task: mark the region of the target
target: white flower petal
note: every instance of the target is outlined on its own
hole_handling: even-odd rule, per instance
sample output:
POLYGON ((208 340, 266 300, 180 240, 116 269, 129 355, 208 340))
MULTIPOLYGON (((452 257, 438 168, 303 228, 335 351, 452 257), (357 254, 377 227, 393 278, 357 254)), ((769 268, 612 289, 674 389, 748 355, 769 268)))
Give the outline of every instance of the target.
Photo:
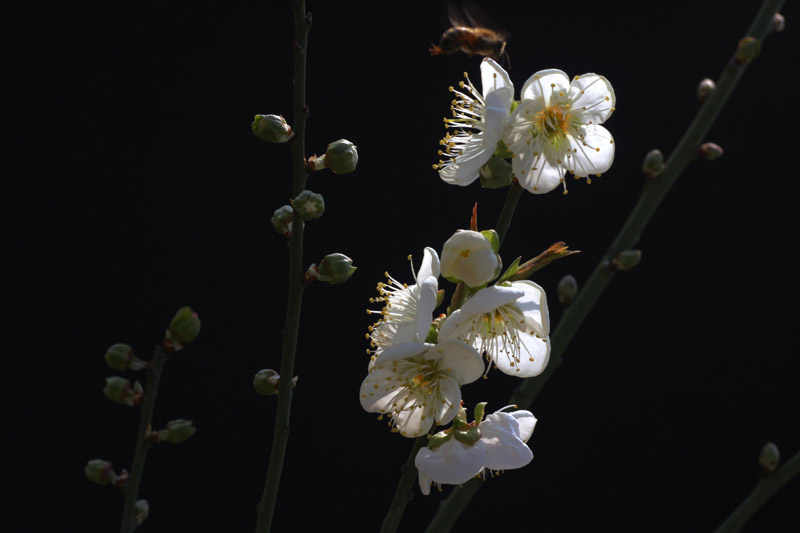
POLYGON ((426 434, 433 424, 434 420, 434 410, 432 406, 419 404, 402 410, 400 412, 393 414, 393 422, 402 435, 409 438, 415 438, 426 434))
POLYGON ((579 129, 579 138, 569 135, 571 155, 568 164, 569 170, 579 178, 602 173, 608 170, 613 162, 615 150, 613 139, 609 131, 602 126, 584 126, 579 129))
POLYGON ((519 425, 519 436, 523 442, 527 442, 530 438, 534 430, 537 420, 531 412, 526 410, 518 410, 508 413, 508 414, 514 417, 517 421, 519 425))
POLYGON ((472 446, 468 446, 452 438, 434 450, 425 447, 420 450, 415 458, 415 465, 419 472, 435 483, 459 485, 468 481, 483 470, 486 453, 483 443, 479 441, 472 446))
POLYGON ((430 349, 425 354, 425 359, 438 361, 438 367, 446 370, 448 374, 461 385, 473 382, 482 375, 485 369, 483 361, 479 352, 467 344, 455 339, 441 340, 437 345, 430 345, 430 349))
POLYGON ((524 291, 524 295, 516 300, 515 305, 525 315, 526 325, 532 329, 536 334, 542 337, 548 336, 550 332, 549 313, 547 303, 546 294, 542 287, 535 283, 528 280, 514 281, 511 286, 516 289, 520 289, 524 291))
POLYGON ((572 102, 571 108, 574 115, 580 117, 580 122, 587 124, 601 124, 608 119, 613 112, 616 100, 614 91, 611 85, 605 77, 592 73, 577 76, 572 82, 570 88, 570 98, 572 102))
MULTIPOLYGON (((432 312, 436 306, 438 293, 438 282, 435 277, 431 276, 418 284, 417 288, 419 292, 418 308, 415 323, 415 338, 411 339, 407 339, 407 341, 417 341, 421 342, 425 341, 431 326, 432 318, 432 312)), ((394 342, 403 342, 397 340, 394 342)))
POLYGON ((481 74, 481 81, 482 93, 485 98, 492 92, 505 89, 508 94, 508 103, 510 108, 510 102, 513 97, 513 91, 514 87, 507 72, 494 60, 490 58, 484 58, 480 66, 481 74))
POLYGON ((435 420, 437 424, 442 425, 447 424, 452 421, 460 408, 461 400, 460 388, 458 382, 452 378, 444 378, 439 380, 439 397, 435 398, 436 403, 433 407, 435 420))
POLYGON ((503 470, 519 468, 528 464, 532 460, 533 455, 530 449, 521 439, 519 425, 515 417, 503 412, 498 412, 490 415, 480 424, 481 440, 485 445, 487 454, 484 466, 492 470, 503 470))
POLYGON ((528 79, 522 87, 521 96, 522 100, 537 99, 543 99, 547 106, 550 102, 550 95, 561 90, 569 91, 570 83, 569 77, 563 71, 556 69, 546 69, 536 73, 528 79))
POLYGON ((423 495, 430 495, 430 486, 433 481, 430 477, 421 470, 418 469, 418 481, 420 489, 423 495))
POLYGON ((386 387, 391 381, 393 374, 392 370, 387 368, 377 368, 366 376, 362 383, 360 391, 360 400, 362 408, 368 412, 385 412, 392 399, 396 395, 397 385, 386 387))
POLYGON ((438 278, 440 274, 440 261, 437 253, 432 247, 425 247, 423 254, 423 260, 417 275, 417 280, 423 280, 433 276, 434 278, 438 278))
POLYGON ((461 146, 462 154, 439 170, 439 175, 442 180, 448 183, 463 186, 469 185, 477 179, 479 170, 491 157, 492 153, 484 148, 484 140, 481 134, 473 134, 469 140, 461 146))
POLYGON ((423 352, 431 345, 427 345, 421 342, 407 342, 393 345, 387 348, 380 353, 375 360, 376 367, 380 367, 392 361, 399 360, 414 356, 423 352))
POLYGON ((511 354, 501 351, 492 354, 492 360, 499 370, 508 375, 521 378, 533 377, 542 373, 545 369, 549 361, 550 351, 550 344, 549 337, 542 338, 520 331, 517 333, 520 345, 518 362, 511 354))
POLYGON ((494 285, 480 290, 470 298, 462 305, 461 310, 468 315, 473 315, 486 313, 504 305, 514 302, 519 298, 524 296, 524 290, 520 288, 494 285))
POLYGON ((566 169, 556 155, 544 145, 541 152, 526 152, 518 153, 512 161, 512 170, 520 185, 527 190, 535 194, 543 194, 553 190, 563 183, 566 169))

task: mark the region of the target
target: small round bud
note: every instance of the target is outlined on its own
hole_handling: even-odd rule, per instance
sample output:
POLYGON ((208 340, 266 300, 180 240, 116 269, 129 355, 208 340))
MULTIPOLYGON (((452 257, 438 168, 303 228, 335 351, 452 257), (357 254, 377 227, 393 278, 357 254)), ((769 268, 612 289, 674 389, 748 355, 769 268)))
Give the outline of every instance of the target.
POLYGON ((325 155, 325 164, 334 174, 343 174, 353 172, 357 166, 358 158, 357 147, 351 142, 345 139, 340 139, 328 145, 325 155))
POLYGON ((512 181, 512 165, 503 159, 498 157, 492 157, 489 161, 480 168, 479 172, 481 180, 481 185, 483 188, 494 189, 505 187, 510 185, 512 181))
POLYGON ((137 527, 141 525, 147 518, 149 514, 149 505, 147 500, 141 499, 135 502, 134 509, 134 520, 137 527))
POLYGON ((613 262, 614 267, 611 269, 617 271, 624 271, 631 270, 639 264, 641 260, 642 254, 640 250, 627 250, 620 253, 613 262))
POLYGON ((738 44, 736 55, 736 59, 739 64, 743 65, 748 63, 759 55, 761 47, 760 41, 753 37, 749 36, 741 39, 738 44))
POLYGON ((201 327, 201 323, 196 312, 195 314, 189 306, 184 306, 177 311, 170 324, 168 331, 171 341, 178 343, 180 347, 174 348, 177 350, 184 345, 192 342, 198 335, 201 327))
POLYGON ((714 81, 709 78, 705 78, 698 84, 697 91, 697 97, 700 102, 704 102, 712 92, 716 89, 716 85, 714 81))
POLYGON ((718 145, 714 143, 704 143, 700 146, 698 150, 698 154, 703 158, 710 161, 716 160, 724 154, 723 148, 718 145))
POLYGON ((143 398, 143 389, 141 385, 138 381, 132 386, 130 381, 121 377, 115 376, 106 378, 106 385, 103 391, 104 395, 110 400, 119 403, 130 406, 135 406, 140 404, 143 398))
POLYGON ((112 464, 107 461, 98 459, 88 461, 88 462, 85 468, 85 474, 88 479, 93 482, 102 485, 107 485, 112 482, 115 475, 112 464))
POLYGON ((653 149, 647 153, 643 161, 642 168, 645 175, 650 178, 656 178, 663 170, 665 168, 663 155, 661 151, 657 149, 653 149))
POLYGON ((777 12, 773 17, 772 25, 771 28, 773 32, 779 33, 785 30, 785 19, 783 15, 777 12))
POLYGON ((146 366, 147 363, 135 357, 132 347, 126 344, 119 343, 109 347, 104 357, 109 367, 116 370, 140 370, 146 366))
POLYGON ((192 421, 180 419, 167 422, 167 433, 162 439, 175 444, 188 440, 196 432, 196 428, 192 425, 192 421))
POLYGON ((258 372, 255 375, 253 383, 254 388, 258 394, 268 396, 278 394, 278 385, 280 377, 278 373, 271 369, 263 369, 258 372))
POLYGON ((260 139, 272 143, 282 143, 286 142, 292 138, 294 134, 291 128, 282 116, 272 114, 266 115, 256 114, 252 123, 251 127, 253 134, 260 139))
POLYGON ((290 205, 285 205, 275 210, 271 220, 272 225, 277 233, 282 234, 287 237, 291 237, 292 226, 293 210, 290 205))
POLYGON ((341 283, 347 281, 355 271, 357 267, 352 266, 353 262, 350 258, 340 253, 328 254, 323 258, 317 270, 317 279, 331 284, 341 283))
POLYGON ((767 442, 763 447, 759 455, 758 460, 765 475, 768 475, 775 471, 780 462, 780 455, 778 447, 772 442, 767 442))
POLYGON ((577 280, 571 275, 567 275, 562 277, 557 286, 557 294, 559 302, 566 308, 573 302, 578 290, 577 280))
POLYGON ((301 219, 305 221, 315 219, 321 217, 324 212, 325 206, 324 200, 321 195, 304 189, 294 200, 291 200, 292 207, 299 215, 301 219))

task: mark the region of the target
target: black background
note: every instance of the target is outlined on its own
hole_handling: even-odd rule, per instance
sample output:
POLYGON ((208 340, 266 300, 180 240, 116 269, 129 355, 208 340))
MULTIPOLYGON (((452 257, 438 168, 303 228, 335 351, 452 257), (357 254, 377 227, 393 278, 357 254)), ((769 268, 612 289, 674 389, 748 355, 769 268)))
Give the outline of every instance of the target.
MULTIPOLYGON (((289 146, 260 143, 249 131, 254 113, 280 113, 292 121, 292 14, 284 2, 264 2, 257 6, 134 4, 73 8, 31 5, 27 16, 5 20, 7 97, 2 146, 10 215, 7 249, 10 346, 4 352, 6 433, 5 481, 17 494, 3 507, 25 530, 112 531, 118 528, 122 497, 83 478, 85 461, 99 456, 125 469, 132 458, 138 411, 105 401, 103 352, 114 342, 127 342, 147 358, 177 308, 189 304, 200 314, 204 327, 195 344, 169 359, 153 420, 157 427, 174 418, 192 418, 199 431, 189 442, 152 449, 140 492, 152 509, 143 531, 251 531, 266 472, 276 402, 252 392, 252 374, 264 367, 279 368, 288 250, 269 218, 291 196, 289 146)), ((522 522, 535 531, 709 531, 718 525, 751 489, 760 474, 755 456, 768 439, 776 442, 787 458, 800 448, 795 269, 798 186, 793 160, 797 150, 793 121, 796 86, 789 79, 797 41, 790 7, 786 32, 769 37, 707 137, 727 150, 718 162, 696 161, 684 173, 640 239, 643 260, 637 269, 617 276, 565 353, 565 362, 530 409, 540 420, 530 443, 536 457, 530 465, 487 483, 458 526, 464 532, 522 522)), ((445 185, 432 169, 452 86, 466 69, 477 82, 479 58, 428 56, 427 48, 447 26, 444 4, 308 2, 313 19, 308 51, 308 154, 323 152, 327 143, 343 137, 357 143, 361 162, 352 175, 312 175, 307 186, 326 197, 326 215, 306 226, 306 265, 336 250, 353 257, 359 270, 347 284, 310 286, 304 297, 292 428, 274 530, 377 531, 412 443, 360 409, 357 390, 366 373, 366 306, 385 270, 410 283, 409 253, 419 262, 425 245, 438 249, 457 228, 464 228, 476 200, 482 229, 494 225, 506 192, 445 185)), ((701 78, 718 76, 758 8, 751 2, 588 3, 497 1, 482 6, 510 33, 511 77, 518 89, 537 69, 560 68, 571 76, 593 71, 607 76, 617 92, 617 110, 605 125, 616 138, 616 164, 591 184, 569 181, 569 194, 523 195, 502 253, 505 261, 534 255, 560 239, 583 253, 555 263, 533 278, 548 291, 552 321, 558 323, 557 281, 570 272, 582 284, 623 223, 642 189, 641 159, 653 147, 669 153, 698 109, 694 89, 701 78)), ((796 479, 764 506, 747 531, 800 530, 796 479)), ((462 391, 467 405, 488 400, 490 412, 502 406, 517 381, 496 371, 462 391)), ((449 488, 442 494, 416 495, 407 510, 400 531, 422 531, 449 488)))

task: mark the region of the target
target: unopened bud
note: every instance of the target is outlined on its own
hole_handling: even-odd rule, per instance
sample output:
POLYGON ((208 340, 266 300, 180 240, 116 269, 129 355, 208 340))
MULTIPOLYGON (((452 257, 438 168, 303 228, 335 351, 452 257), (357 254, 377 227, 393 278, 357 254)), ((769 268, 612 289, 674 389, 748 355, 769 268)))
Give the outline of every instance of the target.
POLYGON ((780 462, 780 455, 779 450, 775 443, 771 442, 767 442, 763 447, 759 455, 758 460, 764 474, 768 475, 776 470, 780 462))
POLYGON ((331 284, 341 283, 347 281, 355 271, 357 267, 352 266, 353 262, 350 258, 340 253, 328 254, 323 258, 317 270, 317 279, 331 284))
POLYGON ((577 280, 571 275, 567 275, 562 277, 557 286, 557 294, 559 302, 566 308, 573 302, 578 290, 577 280))
POLYGON ((102 485, 107 485, 112 482, 115 475, 112 464, 107 461, 98 459, 88 461, 88 462, 85 468, 85 474, 88 479, 93 482, 102 485))
POLYGON ((146 366, 147 363, 135 357, 131 346, 119 343, 109 347, 104 357, 109 367, 116 370, 140 370, 146 366))
POLYGON ((483 188, 494 189, 505 187, 511 184, 512 180, 512 165, 503 159, 498 157, 492 157, 489 161, 480 168, 479 172, 481 180, 481 185, 483 188))
POLYGON ((291 128, 282 116, 272 114, 266 115, 256 114, 251 126, 254 135, 262 140, 273 143, 282 143, 286 142, 292 138, 294 134, 291 128))
POLYGON ((647 153, 643 161, 642 170, 647 177, 654 178, 658 176, 663 170, 665 166, 664 163, 664 158, 662 152, 656 148, 647 153))
POLYGON ((183 345, 193 342, 201 330, 201 322, 197 314, 188 306, 184 306, 177 311, 170 324, 166 337, 176 351, 181 349, 183 345))
POLYGON ((325 166, 331 170, 334 174, 343 174, 353 172, 357 166, 358 158, 357 147, 351 142, 345 139, 340 139, 328 145, 325 155, 325 166))
POLYGON ((298 213, 301 219, 305 221, 320 218, 324 212, 325 206, 323 197, 319 194, 307 190, 303 190, 296 198, 291 201, 292 208, 298 213))
POLYGON ((290 205, 285 205, 275 210, 271 220, 272 225, 277 233, 282 234, 287 237, 291 237, 292 226, 293 210, 290 205))
POLYGON ((620 253, 613 262, 612 270, 617 271, 625 271, 630 270, 637 266, 640 263, 642 254, 640 250, 627 250, 620 253))
POLYGON ((785 19, 783 15, 779 13, 775 13, 773 17, 771 29, 777 33, 782 32, 785 28, 785 19))
POLYGON ((715 160, 722 156, 724 152, 723 148, 717 144, 708 142, 701 145, 698 150, 698 154, 705 159, 711 161, 715 160))
POLYGON ((253 383, 254 388, 258 394, 268 396, 278 394, 278 385, 280 377, 278 373, 271 369, 263 369, 258 372, 255 375, 253 383))
POLYGON ((137 527, 141 525, 147 518, 149 514, 149 505, 147 500, 141 499, 135 502, 134 509, 134 521, 137 527))
POLYGON ((709 78, 705 78, 698 84, 697 91, 697 97, 700 102, 704 102, 712 92, 716 89, 716 85, 714 81, 709 78))
POLYGON ((106 378, 106 385, 103 391, 104 395, 110 400, 119 403, 130 406, 136 406, 142 403, 143 397, 143 389, 141 385, 138 381, 132 386, 130 381, 121 377, 115 376, 106 378))
POLYGON ((162 440, 175 444, 188 440, 197 431, 190 420, 177 419, 168 422, 167 427, 166 434, 162 440))
POLYGON ((753 37, 748 36, 741 39, 738 44, 736 55, 737 62, 741 65, 746 64, 759 55, 761 47, 761 44, 759 40, 753 37))

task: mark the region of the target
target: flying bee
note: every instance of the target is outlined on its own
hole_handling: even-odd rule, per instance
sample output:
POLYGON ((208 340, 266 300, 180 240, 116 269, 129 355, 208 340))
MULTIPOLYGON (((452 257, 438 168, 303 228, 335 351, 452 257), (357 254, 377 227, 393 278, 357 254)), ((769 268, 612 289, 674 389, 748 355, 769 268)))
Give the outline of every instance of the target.
POLYGON ((478 55, 489 57, 498 61, 503 60, 508 64, 509 60, 506 45, 511 34, 503 30, 490 29, 486 23, 487 17, 477 4, 469 2, 460 10, 453 3, 448 3, 448 18, 452 26, 442 34, 438 45, 432 44, 429 50, 431 55, 453 54, 460 51, 465 53, 469 56, 478 55))

